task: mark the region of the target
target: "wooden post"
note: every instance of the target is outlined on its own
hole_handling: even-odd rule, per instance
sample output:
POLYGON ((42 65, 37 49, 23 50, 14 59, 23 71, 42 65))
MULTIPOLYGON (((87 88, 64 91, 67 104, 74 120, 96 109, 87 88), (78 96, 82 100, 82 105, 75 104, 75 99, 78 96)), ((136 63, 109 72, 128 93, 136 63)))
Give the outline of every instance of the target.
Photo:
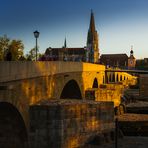
POLYGON ((116 118, 115 121, 115 148, 118 148, 118 118, 116 118))

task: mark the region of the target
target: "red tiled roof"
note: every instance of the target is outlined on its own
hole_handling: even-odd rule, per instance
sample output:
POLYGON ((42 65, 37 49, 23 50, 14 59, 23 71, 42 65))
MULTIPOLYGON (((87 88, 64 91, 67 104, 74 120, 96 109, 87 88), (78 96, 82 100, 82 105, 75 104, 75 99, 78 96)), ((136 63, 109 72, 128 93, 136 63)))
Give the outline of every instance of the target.
POLYGON ((51 48, 51 50, 63 50, 61 51, 66 50, 84 50, 84 48, 51 48))
POLYGON ((102 54, 101 57, 128 57, 127 54, 123 53, 125 54, 102 54))

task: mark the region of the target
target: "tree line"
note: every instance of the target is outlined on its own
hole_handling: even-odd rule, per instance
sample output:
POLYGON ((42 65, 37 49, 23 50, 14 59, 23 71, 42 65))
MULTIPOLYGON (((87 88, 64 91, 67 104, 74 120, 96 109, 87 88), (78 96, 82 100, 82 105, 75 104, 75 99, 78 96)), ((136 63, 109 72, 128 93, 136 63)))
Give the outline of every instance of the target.
MULTIPOLYGON (((0 36, 0 61, 23 61, 27 60, 30 61, 34 61, 36 56, 36 50, 37 49, 33 48, 29 51, 30 52, 24 55, 24 45, 22 41, 22 40, 11 39, 6 36, 8 35, 3 35, 5 36, 0 36)), ((39 52, 38 55, 38 57, 41 57, 42 56, 39 52)))

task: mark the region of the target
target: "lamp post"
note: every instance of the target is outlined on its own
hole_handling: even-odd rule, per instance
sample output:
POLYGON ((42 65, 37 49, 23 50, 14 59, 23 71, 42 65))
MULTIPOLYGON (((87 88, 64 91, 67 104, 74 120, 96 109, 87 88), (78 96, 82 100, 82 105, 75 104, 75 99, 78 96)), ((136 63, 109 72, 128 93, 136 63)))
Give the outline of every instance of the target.
POLYGON ((36 62, 37 60, 37 38, 39 37, 40 31, 39 33, 36 29, 36 31, 34 31, 34 36, 36 39, 36 62))

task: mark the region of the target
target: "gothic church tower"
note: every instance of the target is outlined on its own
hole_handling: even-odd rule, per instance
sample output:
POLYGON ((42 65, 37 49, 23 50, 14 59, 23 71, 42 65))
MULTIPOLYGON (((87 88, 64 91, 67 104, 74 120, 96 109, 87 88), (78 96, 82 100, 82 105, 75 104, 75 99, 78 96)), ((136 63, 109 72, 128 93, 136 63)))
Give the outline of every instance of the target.
POLYGON ((88 48, 87 57, 87 61, 93 63, 98 63, 99 61, 99 51, 98 38, 98 34, 95 28, 95 24, 94 15, 92 11, 91 12, 90 25, 89 27, 87 39, 87 50, 88 48))
POLYGON ((130 57, 129 55, 128 62, 128 69, 134 69, 136 65, 136 60, 134 56, 133 47, 134 46, 131 46, 130 57))

